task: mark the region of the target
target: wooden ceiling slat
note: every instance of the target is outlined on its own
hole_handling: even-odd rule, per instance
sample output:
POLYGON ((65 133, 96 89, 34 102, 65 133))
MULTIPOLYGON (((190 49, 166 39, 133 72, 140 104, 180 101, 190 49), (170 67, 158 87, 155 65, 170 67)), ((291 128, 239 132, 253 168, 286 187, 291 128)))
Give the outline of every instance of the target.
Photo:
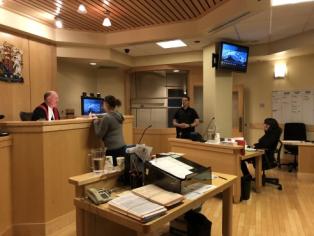
POLYGON ((140 27, 142 26, 142 22, 135 18, 137 17, 132 16, 128 10, 121 7, 121 4, 115 1, 111 1, 109 7, 110 7, 115 11, 119 12, 120 16, 122 21, 126 22, 130 22, 130 24, 134 25, 133 28, 140 27))
POLYGON ((156 1, 155 4, 159 6, 158 7, 162 10, 160 11, 164 12, 166 15, 169 23, 170 22, 178 21, 178 20, 175 14, 172 13, 172 12, 167 5, 166 5, 161 1, 156 1))
MULTIPOLYGON (((35 3, 31 1, 15 0, 21 4, 25 5, 32 8, 39 9, 43 11, 47 12, 53 15, 57 15, 55 14, 55 10, 50 8, 45 5, 42 5, 42 3, 40 0, 36 2, 36 5, 34 5, 35 3)), ((73 26, 70 28, 74 28, 82 30, 82 29, 87 30, 91 28, 91 27, 94 28, 93 25, 89 25, 85 23, 83 25, 86 27, 78 27, 77 22, 72 18, 65 15, 64 16, 60 15, 60 19, 64 20, 63 21, 64 26, 69 25, 73 26)))
POLYGON ((144 14, 145 12, 145 16, 146 14, 148 18, 156 24, 158 24, 162 23, 161 19, 157 16, 156 15, 155 13, 147 9, 146 5, 145 7, 145 2, 144 2, 140 0, 136 1, 134 1, 133 4, 139 8, 137 9, 140 9, 144 14))
POLYGON ((199 0, 202 5, 204 6, 205 10, 206 11, 211 8, 210 4, 205 0, 199 0))
MULTIPOLYGON (((183 21, 190 20, 200 17, 215 9, 229 0, 110 0, 108 5, 104 4, 103 0, 15 0, 11 0, 17 4, 10 7, 17 12, 20 6, 20 12, 26 14, 31 14, 30 11, 46 12, 55 16, 57 7, 61 7, 61 11, 58 17, 63 20, 64 28, 66 29, 90 31, 105 32, 111 32, 139 28, 156 25, 165 24, 183 21), (106 27, 102 26, 102 22, 105 16, 107 9, 110 13, 110 19, 112 22, 112 27, 106 27), (77 13, 77 9, 80 3, 84 3, 88 11, 87 15, 77 13)), ((45 22, 49 25, 53 26, 54 22, 40 18, 40 20, 45 22)))
POLYGON ((205 10, 203 6, 202 5, 199 0, 193 0, 192 2, 196 8, 197 8, 200 13, 201 14, 205 12, 205 10))
POLYGON ((161 19, 162 23, 166 23, 170 20, 166 17, 168 16, 162 11, 158 5, 156 5, 154 1, 148 0, 143 1, 145 2, 144 4, 149 8, 151 12, 155 12, 155 13, 160 16, 158 17, 161 19))
POLYGON ((184 2, 183 0, 175 0, 178 4, 180 7, 180 8, 184 10, 184 12, 186 12, 188 16, 188 19, 192 19, 194 16, 193 12, 190 11, 190 10, 184 2))
POLYGON ((144 25, 152 25, 153 23, 150 18, 143 14, 143 11, 139 10, 139 8, 134 3, 134 2, 129 1, 125 1, 124 6, 130 12, 132 12, 132 14, 136 15, 143 24, 144 22, 144 25))
POLYGON ((190 17, 188 13, 183 9, 177 1, 178 0, 169 0, 169 1, 178 12, 180 12, 181 16, 182 14, 185 21, 186 20, 190 19, 190 17))
POLYGON ((181 5, 183 6, 181 7, 186 7, 186 10, 190 12, 192 15, 191 19, 192 18, 193 18, 197 16, 198 14, 198 13, 194 8, 190 1, 191 0, 182 0, 181 5))
POLYGON ((164 19, 162 17, 158 12, 156 13, 155 9, 149 4, 147 4, 146 0, 139 0, 139 3, 149 11, 151 15, 154 15, 158 20, 158 24, 160 24, 165 23, 164 19))
POLYGON ((166 6, 167 6, 172 13, 177 19, 179 21, 180 21, 184 20, 184 16, 175 8, 171 2, 172 1, 166 0, 159 0, 166 6))

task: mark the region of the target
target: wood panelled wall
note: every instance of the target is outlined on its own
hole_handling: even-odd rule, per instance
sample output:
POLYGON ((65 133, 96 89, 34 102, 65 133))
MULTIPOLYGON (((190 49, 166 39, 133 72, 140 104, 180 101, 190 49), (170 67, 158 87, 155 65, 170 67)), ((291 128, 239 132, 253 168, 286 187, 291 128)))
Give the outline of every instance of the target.
POLYGON ((41 103, 43 99, 43 95, 45 91, 55 89, 56 61, 56 46, 51 45, 6 33, 0 31, 0 45, 5 41, 23 50, 23 73, 24 83, 9 83, 0 81, 0 114, 4 114, 6 116, 5 120, 19 120, 19 115, 20 111, 32 111, 37 105, 41 103))

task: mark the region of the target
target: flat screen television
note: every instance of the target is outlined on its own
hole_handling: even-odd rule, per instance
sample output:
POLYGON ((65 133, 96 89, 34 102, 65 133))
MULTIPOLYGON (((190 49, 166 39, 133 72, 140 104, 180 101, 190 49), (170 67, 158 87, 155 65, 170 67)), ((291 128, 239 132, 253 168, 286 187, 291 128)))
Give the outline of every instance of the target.
POLYGON ((98 114, 102 113, 104 112, 103 105, 103 100, 102 98, 90 97, 83 97, 82 95, 81 100, 81 111, 82 115, 88 115, 89 113, 98 114))
POLYGON ((225 69, 234 71, 245 72, 247 71, 248 57, 249 53, 249 49, 248 47, 230 43, 225 42, 221 42, 220 44, 218 60, 218 68, 221 69, 225 69))

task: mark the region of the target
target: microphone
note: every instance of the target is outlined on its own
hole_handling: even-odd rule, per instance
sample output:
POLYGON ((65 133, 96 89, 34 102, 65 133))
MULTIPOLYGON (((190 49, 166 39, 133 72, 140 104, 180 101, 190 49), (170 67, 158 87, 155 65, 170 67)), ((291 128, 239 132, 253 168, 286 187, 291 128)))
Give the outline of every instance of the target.
MULTIPOLYGON (((212 123, 215 119, 215 117, 212 117, 209 121, 207 126, 206 127, 205 131, 204 129, 203 137, 205 137, 210 138, 206 136, 208 135, 206 135, 208 130, 212 123)), ((215 130, 214 131, 216 132, 216 127, 214 127, 215 130)))
POLYGON ((148 129, 152 127, 152 124, 150 124, 150 125, 146 127, 143 131, 141 136, 138 142, 137 143, 137 144, 141 144, 140 143, 143 137, 147 130, 148 129))
POLYGON ((1 114, 0 115, 0 119, 6 118, 5 117, 5 116, 1 114))

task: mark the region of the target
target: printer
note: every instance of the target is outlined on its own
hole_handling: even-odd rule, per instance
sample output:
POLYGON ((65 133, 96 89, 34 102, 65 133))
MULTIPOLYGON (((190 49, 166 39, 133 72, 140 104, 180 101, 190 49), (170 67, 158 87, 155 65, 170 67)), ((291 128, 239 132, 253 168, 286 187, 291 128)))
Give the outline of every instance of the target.
POLYGON ((144 184, 154 184, 165 189, 169 191, 178 193, 182 193, 184 187, 197 181, 204 180, 209 184, 211 184, 212 175, 211 172, 211 167, 205 167, 198 164, 183 157, 179 157, 175 158, 170 156, 166 156, 154 159, 145 163, 145 169, 144 184))

